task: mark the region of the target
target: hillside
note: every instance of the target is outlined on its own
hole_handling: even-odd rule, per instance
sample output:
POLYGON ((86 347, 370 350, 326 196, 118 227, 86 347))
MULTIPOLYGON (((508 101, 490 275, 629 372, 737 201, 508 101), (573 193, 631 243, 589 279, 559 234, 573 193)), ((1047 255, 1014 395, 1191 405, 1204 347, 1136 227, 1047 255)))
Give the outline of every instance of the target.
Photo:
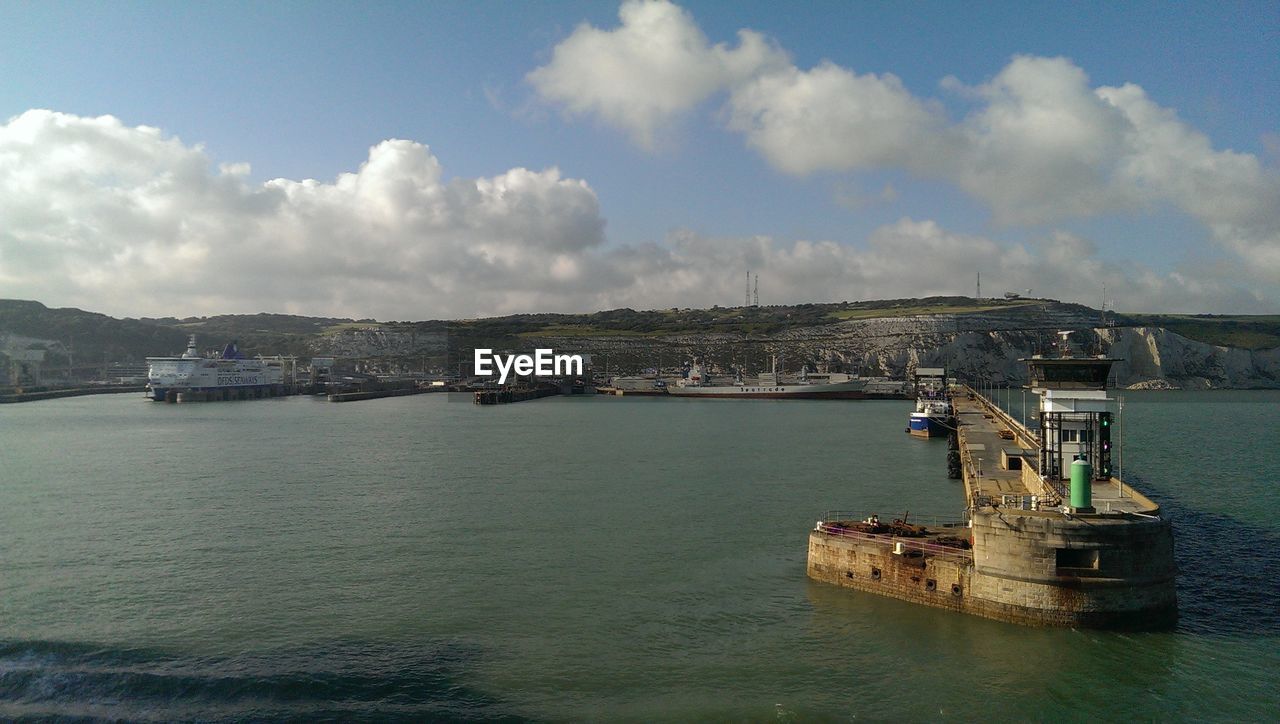
POLYGON ((77 364, 100 364, 104 362, 137 361, 148 355, 162 355, 181 350, 185 345, 186 335, 178 329, 144 320, 120 319, 72 308, 49 308, 39 302, 18 300, 0 300, 0 352, 11 345, 15 336, 44 341, 34 343, 37 348, 46 349, 46 363, 66 365, 69 352, 77 364))
POLYGON ((51 367, 65 366, 70 352, 79 368, 111 362, 138 362, 147 356, 171 354, 183 348, 188 334, 196 334, 202 347, 216 347, 234 339, 247 354, 358 357, 386 370, 456 369, 476 345, 511 350, 549 347, 594 355, 597 365, 618 373, 678 364, 697 354, 719 365, 761 369, 772 354, 782 354, 788 367, 822 364, 863 374, 906 375, 918 365, 944 364, 964 376, 1019 380, 1018 357, 1052 350, 1058 329, 1079 330, 1078 341, 1090 349, 1121 347, 1140 360, 1118 366, 1125 384, 1163 380, 1179 386, 1280 386, 1280 316, 1109 315, 1104 327, 1097 309, 1045 299, 975 299, 962 296, 834 303, 700 309, 610 310, 587 314, 529 314, 455 321, 392 322, 271 314, 122 320, 76 309, 52 309, 32 301, 0 300, 0 347, 44 348, 51 367))

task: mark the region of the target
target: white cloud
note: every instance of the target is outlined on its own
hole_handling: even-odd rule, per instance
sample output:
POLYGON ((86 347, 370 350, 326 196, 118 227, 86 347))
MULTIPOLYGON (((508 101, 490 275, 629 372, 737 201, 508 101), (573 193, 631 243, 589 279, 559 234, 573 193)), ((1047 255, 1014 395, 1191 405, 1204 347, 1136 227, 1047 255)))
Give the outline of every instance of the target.
POLYGON ((265 311, 390 319, 456 318, 505 313, 738 304, 743 270, 759 271, 762 302, 782 303, 970 293, 972 273, 981 269, 986 283, 1076 301, 1095 302, 1101 284, 1123 291, 1119 306, 1133 310, 1237 312, 1275 308, 1276 282, 1253 284, 1271 297, 1243 292, 1231 277, 1244 275, 1232 265, 1187 276, 1113 267, 1097 259, 1091 242, 1061 232, 1021 246, 948 231, 931 221, 907 219, 882 227, 859 246, 827 240, 710 237, 679 230, 660 243, 620 246, 607 244, 596 196, 586 182, 519 168, 485 178, 450 178, 426 146, 402 139, 374 145, 362 167, 331 182, 279 179, 252 184, 246 164, 214 164, 205 151, 148 127, 129 127, 112 117, 89 118, 32 110, 0 126, 0 297, 27 298, 121 315, 178 315, 265 311))
POLYGON ((508 297, 572 282, 572 267, 556 260, 602 245, 604 224, 595 194, 583 180, 562 179, 555 168, 538 172, 517 168, 490 178, 444 180, 439 161, 421 144, 396 139, 376 145, 358 172, 343 174, 331 183, 277 179, 256 187, 248 182, 244 164, 214 166, 204 151, 145 127, 127 127, 114 117, 86 118, 46 111, 29 111, 0 128, 0 296, 33 298, 129 314, 155 314, 269 310, 329 314, 449 316, 504 309, 508 297))
POLYGON ((726 87, 731 87, 766 69, 787 64, 786 56, 759 34, 748 30, 739 31, 737 48, 710 43, 687 12, 665 0, 628 0, 619 8, 620 28, 603 31, 584 23, 554 49, 552 61, 528 74, 528 79, 544 100, 562 104, 571 113, 596 115, 609 123, 627 130, 638 144, 651 148, 662 125, 726 87))
POLYGON ((726 123, 776 168, 789 174, 895 169, 950 183, 986 205, 1000 224, 1034 226, 1113 213, 1150 214, 1176 209, 1203 223, 1215 241, 1245 262, 1256 280, 1268 284, 1280 277, 1280 175, 1253 155, 1214 149, 1208 138, 1147 97, 1138 85, 1092 88, 1084 71, 1066 58, 1017 56, 988 82, 971 87, 948 75, 941 83, 943 89, 974 107, 963 119, 952 121, 939 102, 913 94, 892 74, 860 74, 826 61, 806 71, 787 63, 785 53, 755 33, 741 30, 738 50, 711 45, 687 12, 667 2, 626 2, 620 12, 622 26, 609 32, 583 25, 555 48, 553 61, 528 76, 544 99, 625 129, 645 146, 683 111, 718 93, 727 93, 726 123))
POLYGON ((920 163, 946 148, 940 111, 913 97, 895 76, 858 75, 831 63, 825 63, 807 72, 792 67, 761 75, 734 90, 730 102, 730 128, 745 133, 749 143, 783 171, 800 174, 822 169, 868 168, 920 163))
POLYGON ((989 203, 999 219, 1007 223, 1035 223, 1136 208, 1146 199, 1139 189, 1117 182, 1116 167, 1125 154, 1130 128, 1121 113, 1090 90, 1084 71, 1062 58, 1017 57, 990 82, 973 91, 985 104, 960 124, 951 160, 923 168, 925 173, 952 180, 973 196, 989 203))
POLYGON ((1167 312, 1260 311, 1275 307, 1275 288, 1270 299, 1234 285, 1228 269, 1218 274, 1157 274, 1141 267, 1112 265, 1099 259, 1092 241, 1060 231, 1024 244, 1002 244, 985 237, 951 232, 932 221, 905 218, 875 230, 862 246, 826 241, 780 241, 765 237, 731 238, 702 236, 686 230, 672 233, 665 247, 610 252, 607 261, 633 282, 602 299, 603 307, 733 306, 742 297, 742 270, 759 270, 761 303, 792 303, 972 294, 976 272, 981 271, 988 294, 1033 289, 1033 295, 1097 305, 1104 283, 1110 297, 1122 310, 1167 312))

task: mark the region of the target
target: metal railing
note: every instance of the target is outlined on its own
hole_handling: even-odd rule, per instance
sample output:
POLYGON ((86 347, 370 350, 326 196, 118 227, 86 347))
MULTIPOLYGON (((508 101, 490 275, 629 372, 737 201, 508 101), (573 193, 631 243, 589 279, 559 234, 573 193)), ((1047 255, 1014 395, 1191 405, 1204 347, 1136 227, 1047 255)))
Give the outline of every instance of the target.
POLYGON ((904 551, 917 550, 924 555, 945 558, 963 563, 970 563, 974 560, 972 550, 957 548, 936 543, 930 543, 919 539, 882 534, 873 534, 842 527, 838 524, 819 521, 814 530, 830 535, 869 542, 893 550, 900 548, 904 551))
MULTIPOLYGON (((968 523, 967 514, 920 514, 908 512, 908 518, 905 522, 913 525, 934 528, 961 527, 967 527, 968 523)), ((880 515, 874 511, 829 510, 822 513, 820 521, 829 523, 844 522, 864 522, 873 515, 880 515)), ((899 517, 895 512, 881 516, 880 523, 887 525, 899 517)))
POLYGON ((1013 432, 1015 442, 1026 449, 1035 449, 1038 445, 1033 431, 1014 418, 996 402, 987 397, 981 392, 967 386, 966 390, 974 395, 975 399, 989 412, 1013 432))

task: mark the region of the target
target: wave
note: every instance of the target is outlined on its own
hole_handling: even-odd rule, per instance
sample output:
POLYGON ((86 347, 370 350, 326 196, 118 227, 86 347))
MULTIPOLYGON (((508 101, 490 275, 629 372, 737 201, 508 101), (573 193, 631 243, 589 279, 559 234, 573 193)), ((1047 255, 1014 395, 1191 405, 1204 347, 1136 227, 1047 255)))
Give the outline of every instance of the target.
POLYGON ((194 657, 147 649, 102 646, 87 642, 43 641, 0 641, 0 718, 25 717, 96 720, 286 720, 297 719, 479 721, 524 721, 509 706, 464 683, 467 672, 477 657, 476 652, 455 644, 424 645, 349 643, 217 657, 194 657))

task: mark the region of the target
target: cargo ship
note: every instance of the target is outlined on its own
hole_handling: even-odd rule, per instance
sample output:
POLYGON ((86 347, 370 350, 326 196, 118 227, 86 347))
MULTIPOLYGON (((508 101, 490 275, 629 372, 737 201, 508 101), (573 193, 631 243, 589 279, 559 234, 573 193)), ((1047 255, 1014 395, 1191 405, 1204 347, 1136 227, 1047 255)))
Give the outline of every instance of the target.
POLYGON ((715 384, 701 364, 694 363, 686 376, 674 385, 667 385, 667 394, 674 396, 719 399, 866 399, 866 381, 860 378, 843 374, 834 374, 811 376, 802 373, 799 379, 784 381, 778 373, 775 358, 772 372, 762 374, 754 380, 736 379, 733 384, 715 384))
POLYGON ((948 423, 952 415, 951 405, 948 396, 947 382, 945 368, 921 368, 916 369, 916 410, 910 413, 907 432, 917 437, 946 437, 955 427, 948 423))
POLYGON ((246 359, 239 351, 235 342, 225 345, 221 355, 206 357, 200 354, 196 345, 196 336, 189 337, 187 350, 180 357, 147 357, 148 373, 147 397, 155 401, 217 400, 282 395, 284 378, 283 363, 277 360, 246 359))

